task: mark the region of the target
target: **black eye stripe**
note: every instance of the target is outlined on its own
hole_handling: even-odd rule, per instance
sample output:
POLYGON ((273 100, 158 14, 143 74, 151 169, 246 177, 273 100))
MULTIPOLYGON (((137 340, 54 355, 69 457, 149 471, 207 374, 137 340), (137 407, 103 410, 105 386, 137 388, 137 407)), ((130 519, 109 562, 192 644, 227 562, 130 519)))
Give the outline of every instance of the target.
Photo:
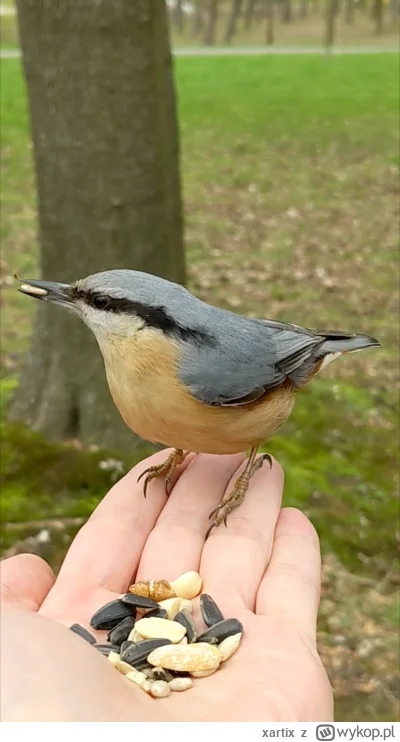
POLYGON ((216 341, 213 335, 199 328, 192 328, 183 326, 174 320, 164 307, 160 306, 150 306, 124 298, 115 298, 99 292, 91 291, 90 292, 72 288, 73 298, 81 300, 97 309, 107 312, 132 315, 141 318, 145 324, 149 327, 160 330, 166 335, 178 337, 182 340, 195 342, 203 345, 214 346, 216 341), (104 306, 100 306, 104 302, 104 306))

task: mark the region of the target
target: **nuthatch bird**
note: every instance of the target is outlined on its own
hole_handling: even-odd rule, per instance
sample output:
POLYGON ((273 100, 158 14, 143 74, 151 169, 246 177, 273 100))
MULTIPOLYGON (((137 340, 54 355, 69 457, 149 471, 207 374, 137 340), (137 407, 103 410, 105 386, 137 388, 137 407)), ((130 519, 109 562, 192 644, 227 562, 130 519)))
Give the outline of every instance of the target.
POLYGON ((332 331, 317 331, 268 319, 251 319, 207 304, 192 295, 183 287, 153 275, 129 270, 112 270, 91 275, 72 284, 33 280, 25 280, 18 290, 36 298, 65 306, 81 317, 95 335, 103 355, 108 383, 112 397, 125 423, 142 438, 173 447, 174 451, 162 465, 150 467, 145 473, 144 494, 150 481, 157 477, 165 477, 167 495, 173 472, 190 452, 229 454, 250 450, 245 469, 230 493, 210 516, 215 515, 211 528, 225 522, 229 512, 243 501, 251 477, 269 456, 256 458, 258 447, 286 421, 293 408, 295 391, 304 387, 331 361, 345 353, 381 346, 378 341, 366 335, 332 331))

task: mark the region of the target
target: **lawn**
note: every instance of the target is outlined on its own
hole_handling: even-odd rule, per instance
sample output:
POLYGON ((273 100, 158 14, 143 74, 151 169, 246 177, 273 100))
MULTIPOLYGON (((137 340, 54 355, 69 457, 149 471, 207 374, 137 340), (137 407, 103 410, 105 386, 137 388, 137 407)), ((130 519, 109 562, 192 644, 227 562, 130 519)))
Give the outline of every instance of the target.
MULTIPOLYGON (((316 57, 182 58, 175 61, 181 132, 183 180, 190 289, 208 301, 240 312, 333 329, 367 332, 382 341, 382 349, 341 359, 298 398, 295 412, 281 433, 266 447, 283 463, 286 473, 285 504, 300 506, 311 517, 320 534, 324 557, 324 585, 320 624, 320 647, 337 695, 337 719, 388 720, 394 719, 397 664, 396 617, 396 520, 398 504, 394 494, 398 472, 397 398, 394 392, 398 368, 398 63, 395 54, 324 59, 316 57)), ((31 306, 12 287, 12 274, 35 275, 38 266, 31 148, 28 135, 25 93, 18 59, 2 62, 2 259, 3 317, 2 370, 4 399, 15 382, 32 329, 31 306)), ((3 521, 26 520, 26 502, 30 502, 29 518, 87 516, 109 480, 96 476, 89 497, 71 462, 82 453, 63 449, 50 451, 47 443, 5 426, 3 521), (32 452, 38 468, 66 460, 67 475, 61 487, 49 476, 32 504, 32 452), (53 497, 58 485, 64 496, 53 497)), ((15 531, 5 527, 7 546, 15 531)))

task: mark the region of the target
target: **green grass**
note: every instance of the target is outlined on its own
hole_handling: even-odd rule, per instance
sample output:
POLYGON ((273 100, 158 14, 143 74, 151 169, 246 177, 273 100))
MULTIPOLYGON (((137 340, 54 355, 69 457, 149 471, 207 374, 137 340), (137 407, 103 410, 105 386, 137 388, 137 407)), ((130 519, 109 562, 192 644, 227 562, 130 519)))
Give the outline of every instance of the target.
MULTIPOLYGON (((394 392, 398 367, 398 62, 395 55, 333 57, 328 63, 318 57, 230 58, 188 58, 175 60, 181 132, 183 178, 190 289, 207 301, 255 316, 268 316, 302 324, 371 333, 384 344, 381 349, 342 358, 298 397, 294 414, 279 434, 265 447, 282 461, 286 474, 285 503, 300 506, 309 514, 319 531, 328 572, 324 586, 321 637, 324 658, 332 673, 338 700, 338 719, 392 719, 396 653, 393 643, 395 599, 398 455, 397 398, 394 392), (372 621, 375 640, 367 660, 357 656, 357 646, 371 630, 372 621), (340 655, 344 669, 334 676, 343 642, 350 655, 340 655), (366 675, 375 678, 374 688, 367 685, 366 675), (336 567, 329 573, 330 559, 336 567)), ((2 63, 2 242, 3 322, 2 367, 3 385, 12 386, 30 337, 33 305, 24 301, 12 285, 12 272, 34 275, 38 269, 32 163, 24 88, 18 59, 2 63)), ((3 431, 7 453, 3 468, 3 519, 18 520, 29 518, 88 512, 81 478, 68 477, 58 498, 53 477, 65 460, 65 449, 50 450, 45 442, 6 425, 3 431), (34 500, 28 451, 40 462, 49 455, 51 478, 34 477, 34 500)), ((91 508, 105 483, 98 475, 98 461, 92 461, 94 492, 88 500, 91 508)))

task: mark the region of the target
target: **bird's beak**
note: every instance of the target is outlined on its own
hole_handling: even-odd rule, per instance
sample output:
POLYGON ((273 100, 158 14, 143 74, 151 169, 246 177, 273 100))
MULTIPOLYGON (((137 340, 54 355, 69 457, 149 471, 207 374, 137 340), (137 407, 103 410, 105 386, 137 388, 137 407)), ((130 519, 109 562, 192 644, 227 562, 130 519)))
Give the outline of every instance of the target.
POLYGON ((20 279, 16 276, 14 277, 21 282, 19 289, 21 293, 26 294, 40 300, 71 307, 74 305, 74 299, 71 285, 57 282, 53 282, 33 279, 20 279))

